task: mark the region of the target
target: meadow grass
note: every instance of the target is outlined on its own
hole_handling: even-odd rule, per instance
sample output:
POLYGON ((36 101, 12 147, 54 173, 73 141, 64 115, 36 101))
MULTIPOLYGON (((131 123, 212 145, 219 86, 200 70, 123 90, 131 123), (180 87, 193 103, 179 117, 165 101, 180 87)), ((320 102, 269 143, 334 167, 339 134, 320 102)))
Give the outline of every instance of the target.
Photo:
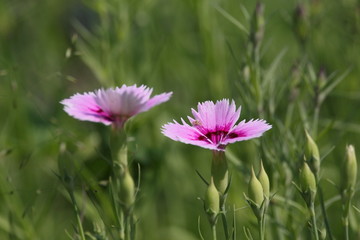
MULTIPOLYGON (((345 159, 346 145, 351 144, 359 150, 360 116, 358 109, 360 98, 360 2, 353 0, 329 1, 311 0, 301 2, 281 0, 263 1, 264 11, 257 10, 255 1, 215 0, 180 0, 176 1, 156 0, 134 1, 127 0, 43 1, 0 0, 0 174, 0 239, 80 239, 77 221, 82 223, 86 239, 118 239, 116 219, 109 196, 110 128, 101 124, 78 121, 68 116, 59 102, 78 92, 87 92, 98 88, 132 84, 145 84, 154 88, 155 93, 174 91, 170 101, 132 119, 127 124, 129 158, 132 175, 140 188, 134 210, 136 217, 136 239, 157 239, 185 240, 200 239, 199 228, 204 239, 211 239, 212 234, 201 200, 207 187, 195 171, 210 180, 211 153, 205 149, 172 141, 161 134, 160 127, 167 122, 189 115, 198 102, 228 98, 242 106, 241 119, 264 118, 274 127, 261 138, 233 144, 225 150, 232 181, 227 200, 227 220, 232 239, 258 238, 257 220, 243 195, 247 192, 252 165, 258 173, 262 161, 270 180, 272 196, 266 216, 265 239, 310 239, 312 235, 307 205, 294 184, 300 186, 299 173, 306 146, 306 129, 319 147, 321 163, 314 206, 320 239, 326 235, 326 239, 345 239, 342 198, 339 190, 344 174, 341 167, 345 159), (79 214, 77 219, 74 210, 74 200, 79 214), (328 222, 323 221, 325 209, 328 222)), ((359 220, 359 195, 357 186, 349 210, 349 239, 360 239, 359 220)), ((225 239, 221 220, 217 225, 218 239, 225 239)))

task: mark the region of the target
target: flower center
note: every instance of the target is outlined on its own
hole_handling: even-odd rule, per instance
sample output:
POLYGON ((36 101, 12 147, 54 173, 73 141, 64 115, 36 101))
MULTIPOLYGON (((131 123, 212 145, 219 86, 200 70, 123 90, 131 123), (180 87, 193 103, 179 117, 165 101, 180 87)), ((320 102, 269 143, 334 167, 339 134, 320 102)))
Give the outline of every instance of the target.
POLYGON ((209 132, 203 135, 199 136, 198 140, 203 141, 205 141, 209 143, 217 144, 221 143, 224 139, 232 139, 240 136, 243 134, 231 133, 229 135, 228 131, 221 131, 221 130, 219 131, 209 132))

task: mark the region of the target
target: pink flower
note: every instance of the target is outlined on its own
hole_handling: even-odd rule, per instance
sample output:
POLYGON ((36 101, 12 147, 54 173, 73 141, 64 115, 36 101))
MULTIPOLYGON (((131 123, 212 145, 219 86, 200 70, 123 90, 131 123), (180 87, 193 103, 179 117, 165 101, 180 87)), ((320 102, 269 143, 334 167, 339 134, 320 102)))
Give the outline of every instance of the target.
POLYGON ((219 151, 225 151, 226 145, 239 141, 247 140, 253 138, 259 137, 267 130, 271 129, 271 125, 267 124, 265 120, 251 120, 247 122, 244 120, 236 125, 235 124, 238 120, 240 115, 241 107, 237 109, 233 100, 230 105, 228 99, 224 99, 215 103, 208 101, 198 104, 198 110, 191 109, 194 118, 188 117, 191 125, 187 124, 182 118, 182 125, 177 122, 165 124, 162 128, 162 133, 166 136, 176 141, 179 141, 188 144, 196 145, 201 147, 219 151))
POLYGON ((135 85, 131 86, 122 85, 119 89, 119 87, 106 89, 100 89, 95 91, 82 94, 76 94, 69 98, 60 102, 64 105, 64 110, 71 116, 80 120, 98 122, 108 125, 112 124, 116 128, 122 128, 124 124, 129 118, 142 112, 146 111, 155 106, 164 102, 168 101, 173 92, 160 94, 150 98, 153 89, 141 84, 140 88, 135 85))

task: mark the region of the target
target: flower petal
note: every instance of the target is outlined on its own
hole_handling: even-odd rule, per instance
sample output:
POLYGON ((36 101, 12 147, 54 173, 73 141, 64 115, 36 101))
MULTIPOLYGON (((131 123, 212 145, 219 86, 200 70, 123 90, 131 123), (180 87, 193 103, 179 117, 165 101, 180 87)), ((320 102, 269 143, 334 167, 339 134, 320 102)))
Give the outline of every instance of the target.
POLYGON ((256 120, 250 120, 249 122, 245 122, 245 120, 244 120, 234 127, 227 135, 222 142, 225 146, 227 144, 250 139, 254 138, 259 137, 266 131, 272 128, 273 127, 265 122, 267 121, 258 119, 256 120))
POLYGON ((230 105, 228 99, 224 99, 216 102, 215 106, 217 131, 224 131, 228 132, 235 124, 238 120, 240 115, 241 108, 240 106, 238 110, 236 110, 235 101, 234 103, 233 99, 230 105))
POLYGON ((165 124, 162 128, 162 133, 166 136, 173 140, 182 142, 188 144, 196 145, 201 147, 210 149, 215 150, 217 150, 217 146, 213 143, 196 128, 191 126, 187 124, 182 120, 183 121, 183 125, 175 121, 172 123, 165 124))
POLYGON ((237 111, 236 108, 235 103, 233 100, 230 105, 228 99, 225 99, 218 101, 214 104, 212 101, 208 101, 198 104, 198 111, 192 109, 192 113, 196 120, 200 123, 201 127, 201 131, 204 133, 208 132, 225 131, 229 131, 235 124, 239 118, 241 109, 241 106, 237 111))
POLYGON ((227 144, 245 140, 261 136, 266 131, 270 129, 271 125, 267 124, 264 120, 251 120, 246 123, 245 120, 236 125, 235 125, 240 116, 241 108, 240 106, 236 111, 236 106, 233 100, 231 102, 226 98, 215 103, 211 101, 208 101, 198 104, 197 110, 191 109, 193 117, 187 117, 192 126, 189 125, 182 120, 182 125, 176 122, 164 125, 162 131, 164 135, 174 140, 207 148, 219 151, 224 151, 227 144))
POLYGON ((208 131, 216 131, 216 119, 215 104, 211 101, 205 101, 207 102, 199 103, 198 106, 198 111, 196 112, 193 110, 194 117, 201 123, 202 127, 206 129, 208 131))
POLYGON ((150 96, 153 90, 145 85, 138 87, 135 85, 129 86, 123 85, 120 87, 105 89, 100 89, 93 92, 82 94, 77 94, 68 99, 63 100, 61 103, 65 105, 64 110, 70 115, 80 120, 85 120, 97 122, 101 122, 107 125, 112 124, 122 127, 124 123, 131 117, 139 113, 150 109, 150 108, 168 100, 172 93, 166 93, 158 95, 150 99, 150 96))
MULTIPOLYGON (((120 88, 114 89, 112 88, 104 90, 102 89, 97 91, 97 96, 95 100, 98 104, 100 106, 108 113, 112 115, 119 115, 128 117, 128 118, 136 114, 139 110, 145 103, 147 99, 142 99, 145 97, 140 92, 133 89, 135 85, 129 87, 129 89, 124 88, 120 88)), ((146 92, 143 94, 147 94, 146 92)))
POLYGON ((96 96, 94 93, 90 92, 91 93, 77 94, 74 95, 68 99, 65 99, 60 103, 64 105, 64 111, 75 118, 81 120, 87 121, 100 122, 106 125, 110 125, 112 122, 109 115, 97 104, 95 100, 96 96))
POLYGON ((169 100, 172 95, 172 92, 168 92, 170 93, 164 93, 157 95, 156 95, 148 100, 145 104, 141 109, 139 109, 138 113, 147 111, 148 110, 153 107, 158 105, 169 100))

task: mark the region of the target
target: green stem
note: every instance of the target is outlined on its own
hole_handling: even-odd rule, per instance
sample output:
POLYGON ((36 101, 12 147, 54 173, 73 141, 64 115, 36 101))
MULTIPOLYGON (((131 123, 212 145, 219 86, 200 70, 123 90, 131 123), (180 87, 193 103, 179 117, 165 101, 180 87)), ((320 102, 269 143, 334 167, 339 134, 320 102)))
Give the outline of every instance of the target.
POLYGON ((322 212, 323 218, 324 216, 324 221, 327 233, 329 240, 331 240, 333 239, 331 231, 330 226, 326 212, 324 201, 322 190, 322 189, 319 184, 318 186, 318 190, 319 194, 320 204, 322 212))
POLYGON ((120 240, 124 240, 125 238, 125 232, 123 224, 124 220, 124 215, 122 211, 121 212, 117 203, 117 196, 116 189, 118 189, 118 185, 115 178, 115 184, 111 177, 110 176, 109 181, 109 194, 111 201, 112 209, 114 213, 117 226, 119 230, 119 238, 120 240))
POLYGON ((345 240, 349 240, 349 219, 347 216, 344 220, 345 230, 345 240))
POLYGON ((317 229, 316 218, 314 206, 314 203, 312 203, 309 209, 310 211, 312 224, 312 228, 315 239, 315 240, 319 240, 318 232, 317 229))
POLYGON ((119 239, 121 240, 125 240, 125 234, 124 219, 124 215, 122 211, 121 210, 119 217, 120 222, 119 227, 119 239))
POLYGON ((78 210, 76 206, 75 207, 75 211, 77 212, 76 215, 78 225, 80 233, 81 238, 82 240, 86 240, 85 237, 84 231, 82 225, 81 219, 79 213, 78 215, 78 210))
POLYGON ((343 203, 343 222, 345 229, 345 234, 346 240, 349 240, 349 212, 351 204, 351 200, 354 194, 353 189, 349 188, 351 189, 346 190, 342 193, 343 203))
POLYGON ((78 226, 80 234, 81 240, 86 240, 83 228, 79 210, 74 196, 72 192, 69 191, 69 192, 72 202, 76 216, 78 226))
POLYGON ((259 234, 260 240, 264 240, 264 221, 263 217, 260 217, 258 221, 259 234))
POLYGON ((221 196, 220 203, 220 209, 222 213, 221 216, 222 216, 222 220, 223 226, 225 237, 227 239, 229 239, 229 234, 227 222, 226 215, 226 210, 225 206, 227 195, 226 193, 225 195, 221 196))
POLYGON ((321 105, 319 98, 319 94, 317 93, 316 92, 315 101, 315 106, 313 120, 313 127, 312 132, 313 136, 317 136, 317 131, 318 127, 319 117, 321 105))
POLYGON ((262 227, 263 240, 265 237, 265 232, 266 218, 266 214, 268 207, 269 203, 269 199, 265 199, 266 203, 265 201, 264 205, 265 203, 262 216, 262 222, 261 229, 262 227))
POLYGON ((211 228, 212 230, 212 232, 213 240, 217 240, 216 229, 216 224, 212 224, 211 228))
POLYGON ((131 230, 130 219, 130 215, 127 215, 125 218, 125 239, 127 240, 131 240, 131 230))

